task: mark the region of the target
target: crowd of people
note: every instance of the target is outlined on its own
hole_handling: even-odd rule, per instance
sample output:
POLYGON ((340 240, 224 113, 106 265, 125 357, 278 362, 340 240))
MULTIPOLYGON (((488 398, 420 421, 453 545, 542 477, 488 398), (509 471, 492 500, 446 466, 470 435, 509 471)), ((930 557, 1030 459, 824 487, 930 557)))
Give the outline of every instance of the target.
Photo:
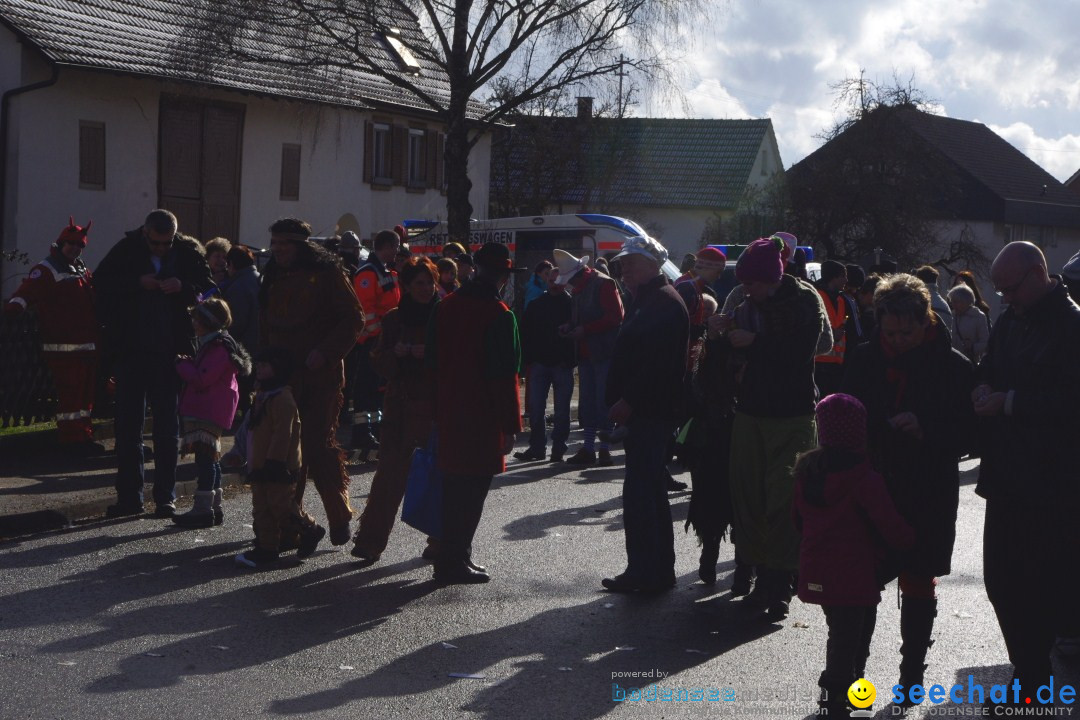
POLYGON ((144 513, 143 428, 148 404, 153 417, 153 514, 190 528, 224 523, 220 474, 242 468, 252 487, 255 545, 235 559, 243 567, 272 568, 285 551, 310 556, 326 535, 366 566, 380 561, 402 503, 414 448, 431 447, 443 477, 442 531, 422 550, 440 583, 484 583, 491 577, 471 553, 487 494, 524 424, 518 386, 525 379, 529 445, 513 455, 520 461, 611 467, 613 444, 625 444, 624 517, 627 566, 600 583, 611 593, 660 593, 674 586, 676 557, 669 491, 685 488, 667 470, 675 454, 690 471, 692 486, 687 522, 701 542, 699 577, 715 584, 720 542, 735 544, 731 593, 768 622, 786 618, 793 595, 823 607, 829 634, 821 683, 823 712, 844 712, 846 689, 865 669, 883 584, 897 578, 901 600, 899 683, 922 685, 937 612, 937 579, 948 574, 956 535, 960 458, 981 458, 977 493, 985 499, 984 578, 1019 682, 1031 690, 1049 680, 1054 640, 1080 636, 1069 609, 1078 589, 1077 573, 1054 560, 1080 554, 1080 482, 1068 452, 1080 429, 1080 310, 1068 292, 1080 273, 1080 256, 1054 276, 1037 245, 1010 242, 993 262, 989 279, 1007 307, 994 321, 973 273, 961 271, 943 297, 938 269, 928 264, 905 273, 826 260, 812 285, 793 236, 783 232, 751 242, 738 257, 731 286, 724 252, 708 246, 689 258, 674 283, 662 271, 668 251, 651 237, 630 237, 612 259, 578 257, 560 248, 533 269, 517 314, 502 299, 516 269, 507 246, 489 242, 474 252, 450 242, 437 261, 409 252, 403 227, 376 233, 365 257, 359 237, 345 232, 332 249, 311 240, 312 227, 293 217, 269 227, 270 259, 260 275, 251 249, 218 237, 204 244, 179 232, 175 215, 156 209, 112 248, 92 275, 80 259, 90 228, 69 224, 8 303, 4 314, 37 308, 46 359, 57 381, 59 441, 84 450, 92 440, 90 416, 99 359, 116 385, 116 496, 109 518, 144 513), (338 424, 352 424, 352 449, 378 465, 355 532, 338 424), (175 507, 176 465, 182 453, 192 453, 198 479, 193 508, 181 515, 175 507), (328 529, 304 509, 307 481, 316 486, 328 529), (575 373, 582 444, 569 455, 575 373), (223 458, 221 438, 232 431, 236 445, 223 458))

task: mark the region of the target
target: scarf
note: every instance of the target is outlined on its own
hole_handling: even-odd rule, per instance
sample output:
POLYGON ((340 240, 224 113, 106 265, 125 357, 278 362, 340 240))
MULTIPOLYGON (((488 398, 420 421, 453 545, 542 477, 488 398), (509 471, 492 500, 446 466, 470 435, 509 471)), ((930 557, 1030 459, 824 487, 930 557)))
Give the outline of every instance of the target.
POLYGON ((940 332, 938 323, 932 323, 927 327, 922 341, 919 346, 901 353, 888 343, 883 334, 879 334, 879 344, 883 356, 886 361, 886 383, 896 388, 892 411, 899 411, 902 406, 906 393, 909 376, 907 363, 902 361, 915 353, 929 347, 938 340, 940 332))
POLYGON ((403 294, 398 306, 399 317, 403 327, 427 327, 432 313, 439 300, 437 293, 427 304, 421 304, 417 302, 408 294, 403 294))

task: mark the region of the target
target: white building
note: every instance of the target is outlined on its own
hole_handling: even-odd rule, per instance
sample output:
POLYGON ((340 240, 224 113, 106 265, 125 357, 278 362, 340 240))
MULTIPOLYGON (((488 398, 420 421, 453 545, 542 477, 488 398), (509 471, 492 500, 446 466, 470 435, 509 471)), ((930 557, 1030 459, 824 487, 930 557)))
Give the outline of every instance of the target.
MULTIPOLYGON (((589 99, 581 98, 578 117, 516 119, 514 127, 498 131, 493 156, 492 199, 501 211, 516 214, 600 212, 623 216, 635 221, 665 245, 677 265, 684 254, 696 252, 702 245, 703 234, 709 221, 732 218, 746 192, 763 188, 784 170, 771 120, 673 119, 592 117, 589 99)), ((745 242, 782 228, 768 227, 739 241, 745 242)))
MULTIPOLYGON (((410 217, 446 218, 442 159, 444 127, 438 116, 384 79, 356 71, 299 70, 241 61, 199 63, 186 41, 192 20, 180 3, 168 14, 153 0, 0 0, 0 92, 4 93, 0 134, 0 247, 7 253, 25 252, 31 262, 41 258, 70 215, 80 224, 94 220, 85 257, 91 269, 126 231, 138 227, 149 210, 162 206, 178 214, 181 231, 205 240, 218 235, 260 248, 268 244, 267 226, 282 215, 305 218, 320 236, 352 229, 365 239, 410 217)), ((387 38, 372 37, 372 47, 434 94, 447 91, 443 76, 436 66, 407 66, 416 59, 399 57, 387 38)), ((483 218, 488 204, 490 142, 482 137, 469 160, 474 216, 483 218)), ((0 266, 3 295, 10 293, 28 267, 9 259, 0 266)), ((420 34, 415 24, 401 32, 420 34)))

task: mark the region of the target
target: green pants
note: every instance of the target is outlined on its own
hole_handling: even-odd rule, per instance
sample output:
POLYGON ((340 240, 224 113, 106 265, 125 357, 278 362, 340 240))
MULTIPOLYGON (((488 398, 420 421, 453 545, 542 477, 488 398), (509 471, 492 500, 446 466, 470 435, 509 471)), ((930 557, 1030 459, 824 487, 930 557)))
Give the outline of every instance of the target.
POLYGON ((800 537, 791 516, 795 481, 791 471, 798 454, 812 449, 816 443, 816 428, 813 415, 784 418, 761 418, 735 413, 731 449, 730 476, 737 555, 741 562, 770 569, 797 571, 800 537))

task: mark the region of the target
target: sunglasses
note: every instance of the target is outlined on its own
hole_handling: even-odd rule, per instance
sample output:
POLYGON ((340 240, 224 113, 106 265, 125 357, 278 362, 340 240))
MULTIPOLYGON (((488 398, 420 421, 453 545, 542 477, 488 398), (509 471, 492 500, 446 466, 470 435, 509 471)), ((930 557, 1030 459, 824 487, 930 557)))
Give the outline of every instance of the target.
POLYGON ((1005 287, 995 289, 995 293, 999 296, 1003 296, 1015 293, 1022 284, 1023 284, 1033 268, 1034 267, 1030 267, 1021 277, 1019 281, 1012 285, 1005 287))

